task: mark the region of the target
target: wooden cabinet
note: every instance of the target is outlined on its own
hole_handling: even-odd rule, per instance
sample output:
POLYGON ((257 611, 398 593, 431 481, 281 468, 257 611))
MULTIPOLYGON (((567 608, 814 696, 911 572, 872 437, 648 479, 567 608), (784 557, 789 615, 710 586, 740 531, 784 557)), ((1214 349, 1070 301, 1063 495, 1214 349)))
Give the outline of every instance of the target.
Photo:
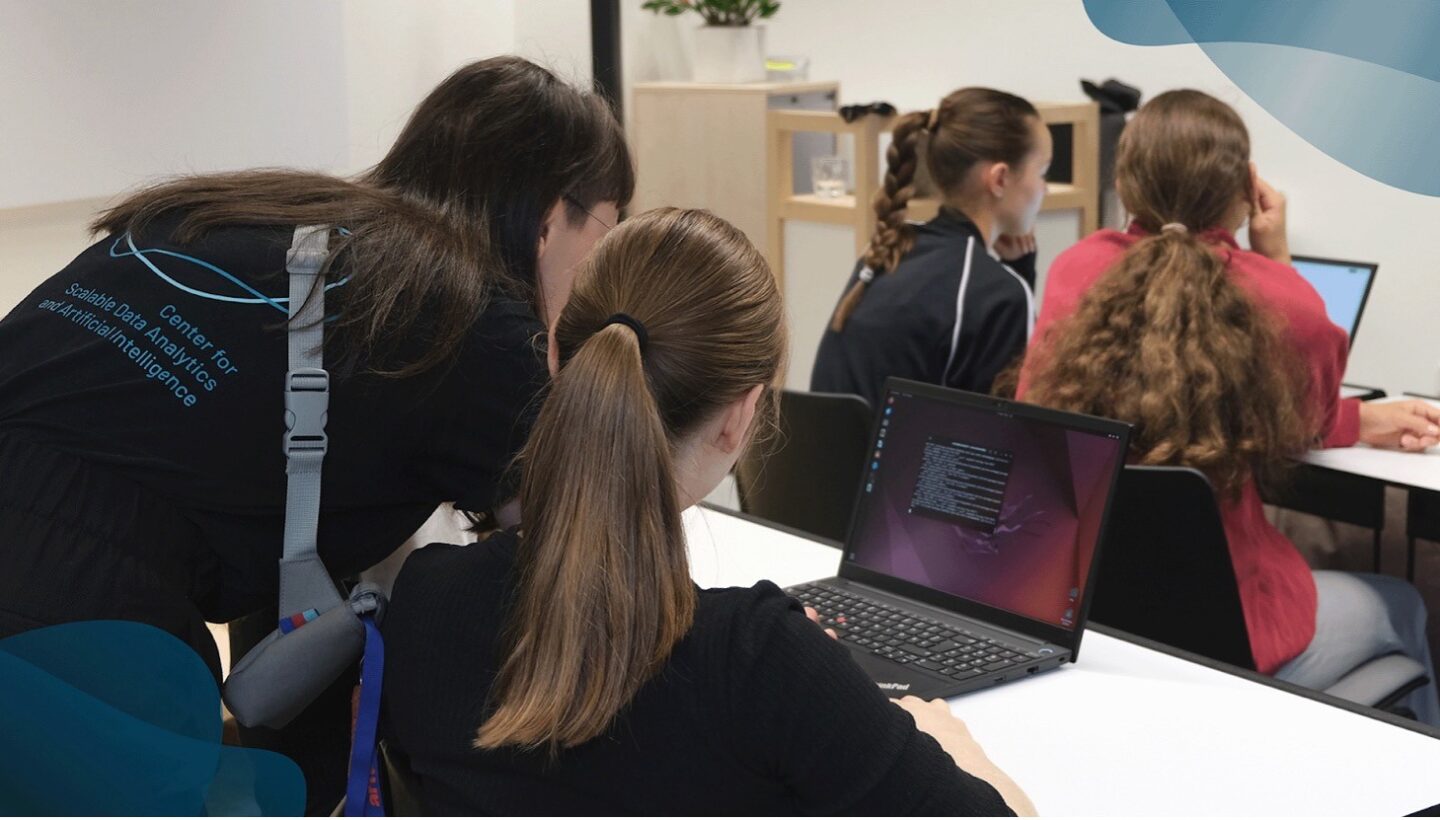
MULTIPOLYGON (((635 213, 665 205, 708 209, 739 227, 762 252, 769 246, 767 167, 767 112, 785 109, 834 111, 838 88, 836 82, 770 83, 722 85, 681 82, 638 83, 634 88, 630 140, 637 168, 637 189, 629 211, 635 213)), ((803 135, 796 149, 834 153, 834 138, 827 134, 803 135)), ((791 185, 802 176, 808 178, 808 166, 792 170, 791 185)))

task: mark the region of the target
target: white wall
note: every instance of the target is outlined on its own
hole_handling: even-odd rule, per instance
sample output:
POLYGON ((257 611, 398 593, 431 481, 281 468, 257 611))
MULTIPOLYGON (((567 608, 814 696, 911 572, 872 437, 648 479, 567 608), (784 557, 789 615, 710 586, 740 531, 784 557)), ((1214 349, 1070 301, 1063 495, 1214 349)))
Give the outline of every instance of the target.
POLYGON ((0 0, 0 111, 4 111, 4 151, 0 153, 0 209, 107 196, 159 175, 273 165, 347 171, 371 165, 391 142, 416 102, 452 69, 475 59, 513 50, 516 32, 515 0, 304 0, 226 0, 198 3, 187 0, 84 0, 76 2, 0 0))
POLYGON ((514 0, 514 52, 550 68, 558 74, 583 87, 589 87, 593 78, 589 0, 514 0))
POLYGON ((349 155, 344 170, 360 170, 376 163, 389 147, 417 103, 443 78, 460 66, 477 59, 513 51, 515 39, 516 12, 514 0, 344 0, 342 17, 345 40, 345 72, 340 84, 350 108, 346 126, 349 136, 349 155))
MULTIPOLYGON (((1315 149, 1250 100, 1214 66, 1197 46, 1137 47, 1110 41, 1090 23, 1079 0, 787 0, 767 25, 768 51, 810 56, 810 79, 838 79, 844 102, 890 101, 905 109, 930 107, 947 91, 966 85, 992 85, 1038 100, 1083 100, 1077 79, 1115 77, 1141 87, 1149 97, 1169 88, 1192 87, 1207 91, 1235 106, 1251 129, 1254 156, 1264 174, 1290 197, 1291 248, 1298 253, 1380 262, 1380 270, 1351 359, 1348 378, 1354 382, 1432 393, 1440 390, 1440 279, 1432 235, 1440 220, 1440 200, 1404 192, 1367 179, 1315 149)), ((626 81, 685 78, 689 34, 699 17, 660 19, 627 1, 623 6, 626 81)), ((847 269, 835 270, 836 283, 815 301, 829 310, 847 269)))
POLYGON ((109 195, 151 174, 214 170, 274 163, 278 157, 302 167, 329 167, 346 159, 346 101, 343 95, 344 49, 339 0, 297 3, 274 0, 216 5, 177 0, 59 3, 0 0, 0 111, 4 112, 4 150, 0 152, 0 208, 109 195))
POLYGON ((575 62, 588 72, 588 4, 574 17, 575 0, 531 0, 517 16, 517 0, 217 0, 208 3, 189 0, 0 0, 0 316, 88 244, 85 226, 95 210, 117 194, 165 175, 264 166, 304 167, 345 174, 370 166, 383 154, 417 102, 442 78, 465 62, 513 51, 522 30, 530 53, 542 54, 558 36, 562 55, 579 39, 587 49, 575 62), (546 13, 562 7, 570 16, 551 20, 546 13))

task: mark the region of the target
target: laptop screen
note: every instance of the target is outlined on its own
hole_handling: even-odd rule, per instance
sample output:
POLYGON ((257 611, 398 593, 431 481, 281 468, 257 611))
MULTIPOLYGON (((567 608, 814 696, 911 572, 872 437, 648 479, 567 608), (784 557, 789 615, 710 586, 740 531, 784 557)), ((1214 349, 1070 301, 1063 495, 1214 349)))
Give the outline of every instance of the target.
POLYGON ((1377 266, 1369 264, 1307 257, 1295 257, 1292 262, 1295 268, 1319 293, 1325 305, 1330 320, 1343 329, 1353 340, 1373 279, 1377 266))
POLYGON ((1125 458, 1123 426, 1107 426, 1104 432, 1051 420, 1064 414, 1049 413, 1042 419, 1024 405, 977 397, 963 403, 903 386, 892 386, 886 391, 846 551, 847 560, 865 569, 1072 631, 1081 617, 1081 602, 1115 477, 1125 458))

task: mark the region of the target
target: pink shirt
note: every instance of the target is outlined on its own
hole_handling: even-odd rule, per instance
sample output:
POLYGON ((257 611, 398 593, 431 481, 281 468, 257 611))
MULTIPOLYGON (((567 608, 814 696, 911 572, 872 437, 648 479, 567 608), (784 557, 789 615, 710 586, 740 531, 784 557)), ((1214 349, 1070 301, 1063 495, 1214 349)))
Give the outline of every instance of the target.
MULTIPOLYGON (((1253 481, 1246 483, 1238 500, 1221 500, 1220 507, 1257 670, 1270 675, 1306 648, 1314 636, 1317 600, 1311 569, 1290 541, 1265 520, 1260 494, 1253 481)), ((1255 302, 1276 312, 1283 321, 1285 337, 1298 350, 1310 371, 1310 392, 1307 398, 1323 421, 1323 446, 1347 447, 1357 442, 1359 429, 1359 401, 1338 398, 1348 352, 1348 336, 1329 320, 1318 292, 1293 269, 1254 252, 1240 249, 1231 233, 1216 229, 1203 235, 1226 257, 1228 273, 1255 302)), ((1050 267, 1033 339, 1039 344, 1050 326, 1074 313, 1084 293, 1100 279, 1145 232, 1133 224, 1127 232, 1101 229, 1062 253, 1050 267)), ((1022 399, 1028 384, 1028 373, 1023 372, 1019 391, 1022 399)))

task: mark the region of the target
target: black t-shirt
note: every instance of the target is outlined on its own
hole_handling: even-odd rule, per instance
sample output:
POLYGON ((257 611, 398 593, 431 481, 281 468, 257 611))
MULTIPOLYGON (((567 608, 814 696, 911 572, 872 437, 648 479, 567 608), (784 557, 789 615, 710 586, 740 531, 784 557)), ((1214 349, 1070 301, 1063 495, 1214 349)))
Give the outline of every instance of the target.
POLYGON ((1011 814, 997 792, 988 784, 959 770, 934 739, 918 731, 909 715, 887 700, 840 646, 806 618, 798 604, 773 585, 700 591, 694 625, 658 676, 647 683, 604 735, 551 758, 548 752, 478 751, 473 745, 496 669, 519 541, 512 533, 502 533, 471 546, 434 545, 413 553, 400 573, 382 627, 386 645, 384 692, 385 731, 409 758, 426 811, 439 814, 677 814, 907 814, 984 815, 1011 814))
MULTIPOLYGON (((218 582, 193 593, 208 620, 227 620, 275 599, 285 496, 283 389, 287 366, 285 257, 294 228, 219 228, 184 248, 170 241, 173 217, 156 222, 144 237, 107 236, 41 285, 0 322, 0 432, 51 446, 132 479, 169 503, 196 524, 221 567, 218 582)), ((319 553, 332 573, 349 574, 371 565, 402 544, 443 500, 477 511, 494 504, 502 475, 527 434, 537 397, 548 379, 543 356, 544 329, 526 302, 499 295, 491 300, 453 364, 404 380, 367 375, 332 377, 319 532, 319 553)), ((327 290, 326 315, 344 313, 346 285, 327 290)), ((339 283, 348 272, 342 256, 328 280, 339 283)), ((85 498, 77 497, 73 509, 84 511, 85 498)))
MULTIPOLYGON (((916 226, 916 244, 892 272, 875 277, 841 332, 826 328, 818 349, 811 380, 812 391, 857 394, 877 405, 885 378, 894 376, 986 394, 999 373, 1023 354, 1034 326, 1035 253, 1019 258, 1012 267, 991 256, 977 227, 960 213, 945 207, 931 222, 916 226)), ((857 262, 842 294, 854 286, 864 261, 857 262)))

